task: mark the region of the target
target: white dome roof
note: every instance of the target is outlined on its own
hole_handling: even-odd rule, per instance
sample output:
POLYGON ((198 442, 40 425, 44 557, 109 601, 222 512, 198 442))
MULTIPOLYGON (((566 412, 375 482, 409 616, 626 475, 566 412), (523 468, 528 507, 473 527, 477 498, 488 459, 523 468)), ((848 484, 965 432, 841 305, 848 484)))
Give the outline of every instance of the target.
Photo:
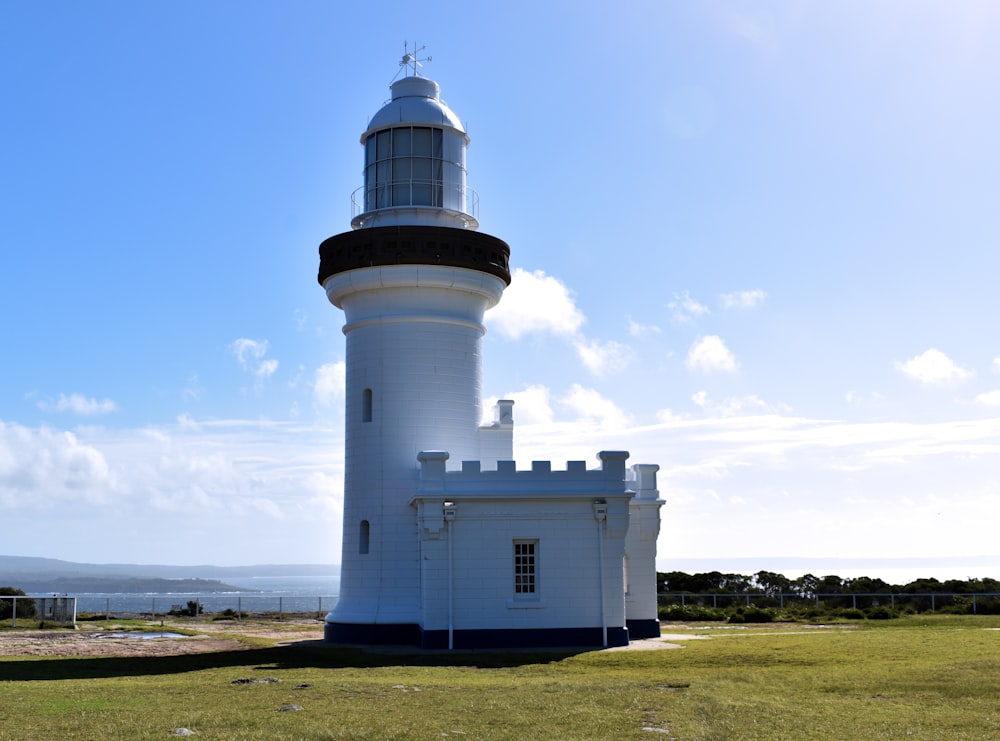
POLYGON ((391 85, 392 99, 371 118, 368 128, 361 138, 362 143, 374 130, 400 124, 428 124, 450 128, 465 135, 465 131, 459 118, 440 98, 440 88, 436 82, 422 77, 410 76, 399 79, 391 85))

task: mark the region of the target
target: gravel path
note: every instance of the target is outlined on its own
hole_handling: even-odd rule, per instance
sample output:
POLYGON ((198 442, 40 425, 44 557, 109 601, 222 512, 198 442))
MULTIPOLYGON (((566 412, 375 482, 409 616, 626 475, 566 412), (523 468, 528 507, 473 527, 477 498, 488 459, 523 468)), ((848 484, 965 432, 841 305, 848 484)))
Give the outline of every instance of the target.
POLYGON ((322 638, 323 632, 322 620, 293 620, 280 623, 234 622, 218 622, 190 624, 162 624, 153 621, 140 630, 155 632, 180 630, 197 634, 189 636, 157 638, 117 637, 137 632, 134 625, 113 626, 96 630, 91 626, 81 625, 78 630, 17 630, 0 632, 0 656, 163 656, 249 649, 254 647, 241 641, 240 637, 254 637, 295 641, 322 638))

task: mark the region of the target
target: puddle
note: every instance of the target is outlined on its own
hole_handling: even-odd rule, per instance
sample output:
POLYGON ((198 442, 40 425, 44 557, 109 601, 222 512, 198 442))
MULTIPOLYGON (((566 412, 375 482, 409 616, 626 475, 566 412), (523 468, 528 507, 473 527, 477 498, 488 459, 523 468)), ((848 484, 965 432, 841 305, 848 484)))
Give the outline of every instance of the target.
POLYGON ((120 633, 101 634, 100 638, 106 638, 123 639, 128 638, 149 639, 172 638, 182 638, 187 636, 173 632, 120 632, 120 633))

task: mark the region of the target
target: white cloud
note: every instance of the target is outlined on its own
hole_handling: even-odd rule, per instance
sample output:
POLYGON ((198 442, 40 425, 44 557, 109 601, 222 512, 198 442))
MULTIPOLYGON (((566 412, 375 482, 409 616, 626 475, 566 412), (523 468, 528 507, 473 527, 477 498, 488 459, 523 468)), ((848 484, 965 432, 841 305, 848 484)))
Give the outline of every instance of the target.
POLYGON ((996 390, 980 394, 975 397, 975 402, 987 406, 1000 406, 1000 390, 996 390))
MULTIPOLYGON (((530 385, 521 391, 511 392, 505 395, 505 399, 514 401, 513 415, 516 425, 527 425, 545 423, 551 423, 554 419, 554 414, 551 404, 551 394, 550 389, 542 385, 530 385)), ((498 399, 492 398, 486 401, 485 408, 492 421, 492 409, 498 399)))
POLYGON ((598 376, 622 370, 630 363, 631 347, 613 340, 605 341, 586 338, 580 331, 586 319, 575 303, 567 286, 559 280, 540 271, 529 272, 518 268, 512 276, 512 281, 499 305, 486 314, 486 321, 502 335, 514 341, 529 333, 549 333, 566 338, 571 341, 579 359, 590 372, 598 376))
POLYGON ((204 388, 200 384, 198 374, 192 373, 188 380, 187 384, 181 389, 181 396, 186 401, 196 401, 200 399, 204 392, 204 388))
POLYGON ((38 403, 39 408, 48 411, 68 412, 83 416, 88 416, 108 414, 117 411, 117 404, 111 399, 98 400, 94 398, 89 398, 77 393, 68 395, 61 394, 56 402, 43 401, 38 403))
POLYGON ((276 371, 279 365, 279 361, 272 358, 264 358, 268 351, 269 344, 267 340, 254 340, 246 338, 239 338, 230 344, 230 349, 236 357, 242 368, 254 377, 254 390, 260 393, 264 384, 276 371))
POLYGON ((255 376, 259 379, 264 380, 272 376, 277 369, 279 362, 275 359, 264 359, 259 365, 254 373, 255 376))
POLYGON ((742 291, 732 293, 722 294, 721 299, 723 307, 727 309, 750 309, 755 308, 764 302, 767 295, 765 291, 758 289, 742 291))
POLYGON ((853 390, 849 390, 844 394, 844 398, 848 405, 856 407, 867 405, 880 403, 884 401, 885 397, 881 394, 877 392, 860 393, 853 390))
POLYGON ((655 325, 645 325, 634 321, 631 317, 627 317, 628 327, 628 334, 633 337, 638 337, 651 334, 661 334, 661 328, 655 325))
POLYGON ((757 394, 729 397, 718 401, 711 399, 706 391, 702 390, 692 395, 691 399, 693 403, 715 417, 731 417, 749 413, 768 413, 787 412, 791 411, 785 404, 774 405, 764 401, 757 394))
POLYGON ((486 321, 501 334, 511 339, 517 339, 526 334, 536 332, 573 336, 585 322, 585 317, 577 307, 566 285, 557 279, 539 270, 531 272, 518 268, 513 272, 510 286, 505 290, 503 298, 498 305, 487 313, 486 321))
POLYGON ((339 553, 339 510, 335 505, 317 506, 313 483, 318 475, 328 482, 327 497, 341 497, 343 430, 268 421, 196 420, 186 415, 174 425, 137 429, 81 428, 76 434, 45 428, 34 429, 0 422, 0 519, 9 533, 6 542, 11 552, 109 562, 129 552, 153 561, 180 563, 252 563, 263 542, 282 543, 282 558, 298 562, 335 562, 339 553), (52 536, 45 553, 38 553, 38 512, 44 512, 46 532, 52 536), (199 545, 193 550, 179 546, 190 538, 199 545), (335 550, 325 542, 332 539, 337 543, 335 550), (87 532, 83 540, 72 535, 87 532))
MULTIPOLYGON (((782 553, 838 554, 847 542, 855 555, 908 557, 947 554, 996 554, 993 513, 1000 507, 1000 416, 936 423, 852 422, 804 418, 766 412, 769 406, 755 396, 717 402, 704 393, 697 395, 703 409, 715 414, 737 406, 763 414, 682 418, 662 411, 659 424, 632 426, 621 409, 595 391, 575 385, 561 402, 568 421, 553 421, 549 390, 539 385, 515 394, 515 457, 521 468, 533 460, 551 460, 557 469, 567 460, 591 459, 598 450, 629 450, 631 463, 660 463, 658 486, 665 500, 660 558, 762 554, 752 528, 778 525, 791 539, 782 553), (727 512, 726 501, 752 502, 755 514, 727 512)), ((9 551, 107 563, 134 552, 151 562, 247 564, 258 559, 262 542, 278 543, 287 562, 335 563, 340 551, 343 430, 285 422, 198 419, 183 415, 175 425, 136 429, 85 428, 75 433, 0 423, 0 509, 9 551), (42 509, 54 551, 38 554, 37 522, 42 509), (178 548, 180 534, 198 544, 196 549, 178 548), (70 535, 82 530, 92 535, 83 542, 70 535)))
POLYGON ((254 340, 246 338, 240 338, 231 343, 230 348, 244 369, 252 370, 252 361, 263 357, 267 352, 269 344, 267 340, 254 340))
POLYGON ((689 322, 694 318, 705 315, 710 314, 710 309, 697 301, 690 296, 688 290, 679 294, 675 292, 674 296, 674 300, 667 304, 667 308, 671 310, 673 318, 676 322, 683 323, 689 322))
POLYGON ((628 425, 630 419, 614 402, 601 396, 596 390, 584 388, 578 384, 574 384, 566 395, 559 400, 562 405, 570 408, 578 419, 595 421, 602 427, 616 429, 622 428, 628 425))
POLYGON ((737 363, 734 355, 726 346, 722 339, 715 335, 707 335, 697 340, 688 351, 687 364, 690 369, 705 372, 712 372, 716 371, 731 372, 736 371, 737 363))
POLYGON ((343 360, 323 365, 316 370, 313 391, 315 399, 324 406, 332 406, 336 401, 344 399, 346 383, 346 364, 343 360))
POLYGON ((631 359, 631 348, 624 344, 613 341, 588 340, 581 338, 574 342, 574 346, 580 359, 591 373, 600 377, 608 372, 616 372, 626 368, 631 359))
POLYGON ((77 500, 90 504, 111 501, 116 487, 115 477, 101 451, 93 446, 82 443, 74 433, 46 428, 33 429, 0 421, 0 509, 48 510, 66 501, 77 500))
POLYGON ((667 424, 684 421, 685 416, 676 414, 669 408, 664 408, 656 412, 656 417, 659 423, 667 424))
POLYGON ((961 382, 973 375, 971 371, 965 369, 955 363, 945 354, 935 348, 931 349, 904 362, 896 362, 896 368, 907 376, 926 385, 944 385, 961 382))

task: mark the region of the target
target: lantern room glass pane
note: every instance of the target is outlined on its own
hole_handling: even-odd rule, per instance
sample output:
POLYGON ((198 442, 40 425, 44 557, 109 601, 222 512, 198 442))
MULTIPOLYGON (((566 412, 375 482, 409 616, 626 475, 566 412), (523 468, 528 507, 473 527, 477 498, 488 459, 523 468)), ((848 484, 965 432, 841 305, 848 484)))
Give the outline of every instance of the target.
POLYGON ((432 178, 432 161, 428 158, 412 158, 412 176, 415 181, 430 181, 432 178))
POLYGON ((459 191, 464 181, 461 163, 449 161, 446 169, 443 160, 446 146, 460 161, 464 153, 461 139, 438 128, 401 126, 374 133, 365 142, 365 210, 411 205, 454 208, 463 199, 459 191), (449 195, 445 195, 445 174, 448 178, 449 195))
POLYGON ((408 128, 399 128, 393 130, 392 150, 394 158, 399 157, 406 157, 410 156, 412 152, 411 147, 411 130, 408 128))
POLYGON ((431 135, 432 129, 424 127, 415 127, 413 130, 413 146, 412 153, 414 156, 427 157, 432 155, 431 135))
POLYGON ((376 159, 380 161, 388 159, 390 155, 391 130, 384 130, 386 131, 381 131, 376 134, 376 159))

